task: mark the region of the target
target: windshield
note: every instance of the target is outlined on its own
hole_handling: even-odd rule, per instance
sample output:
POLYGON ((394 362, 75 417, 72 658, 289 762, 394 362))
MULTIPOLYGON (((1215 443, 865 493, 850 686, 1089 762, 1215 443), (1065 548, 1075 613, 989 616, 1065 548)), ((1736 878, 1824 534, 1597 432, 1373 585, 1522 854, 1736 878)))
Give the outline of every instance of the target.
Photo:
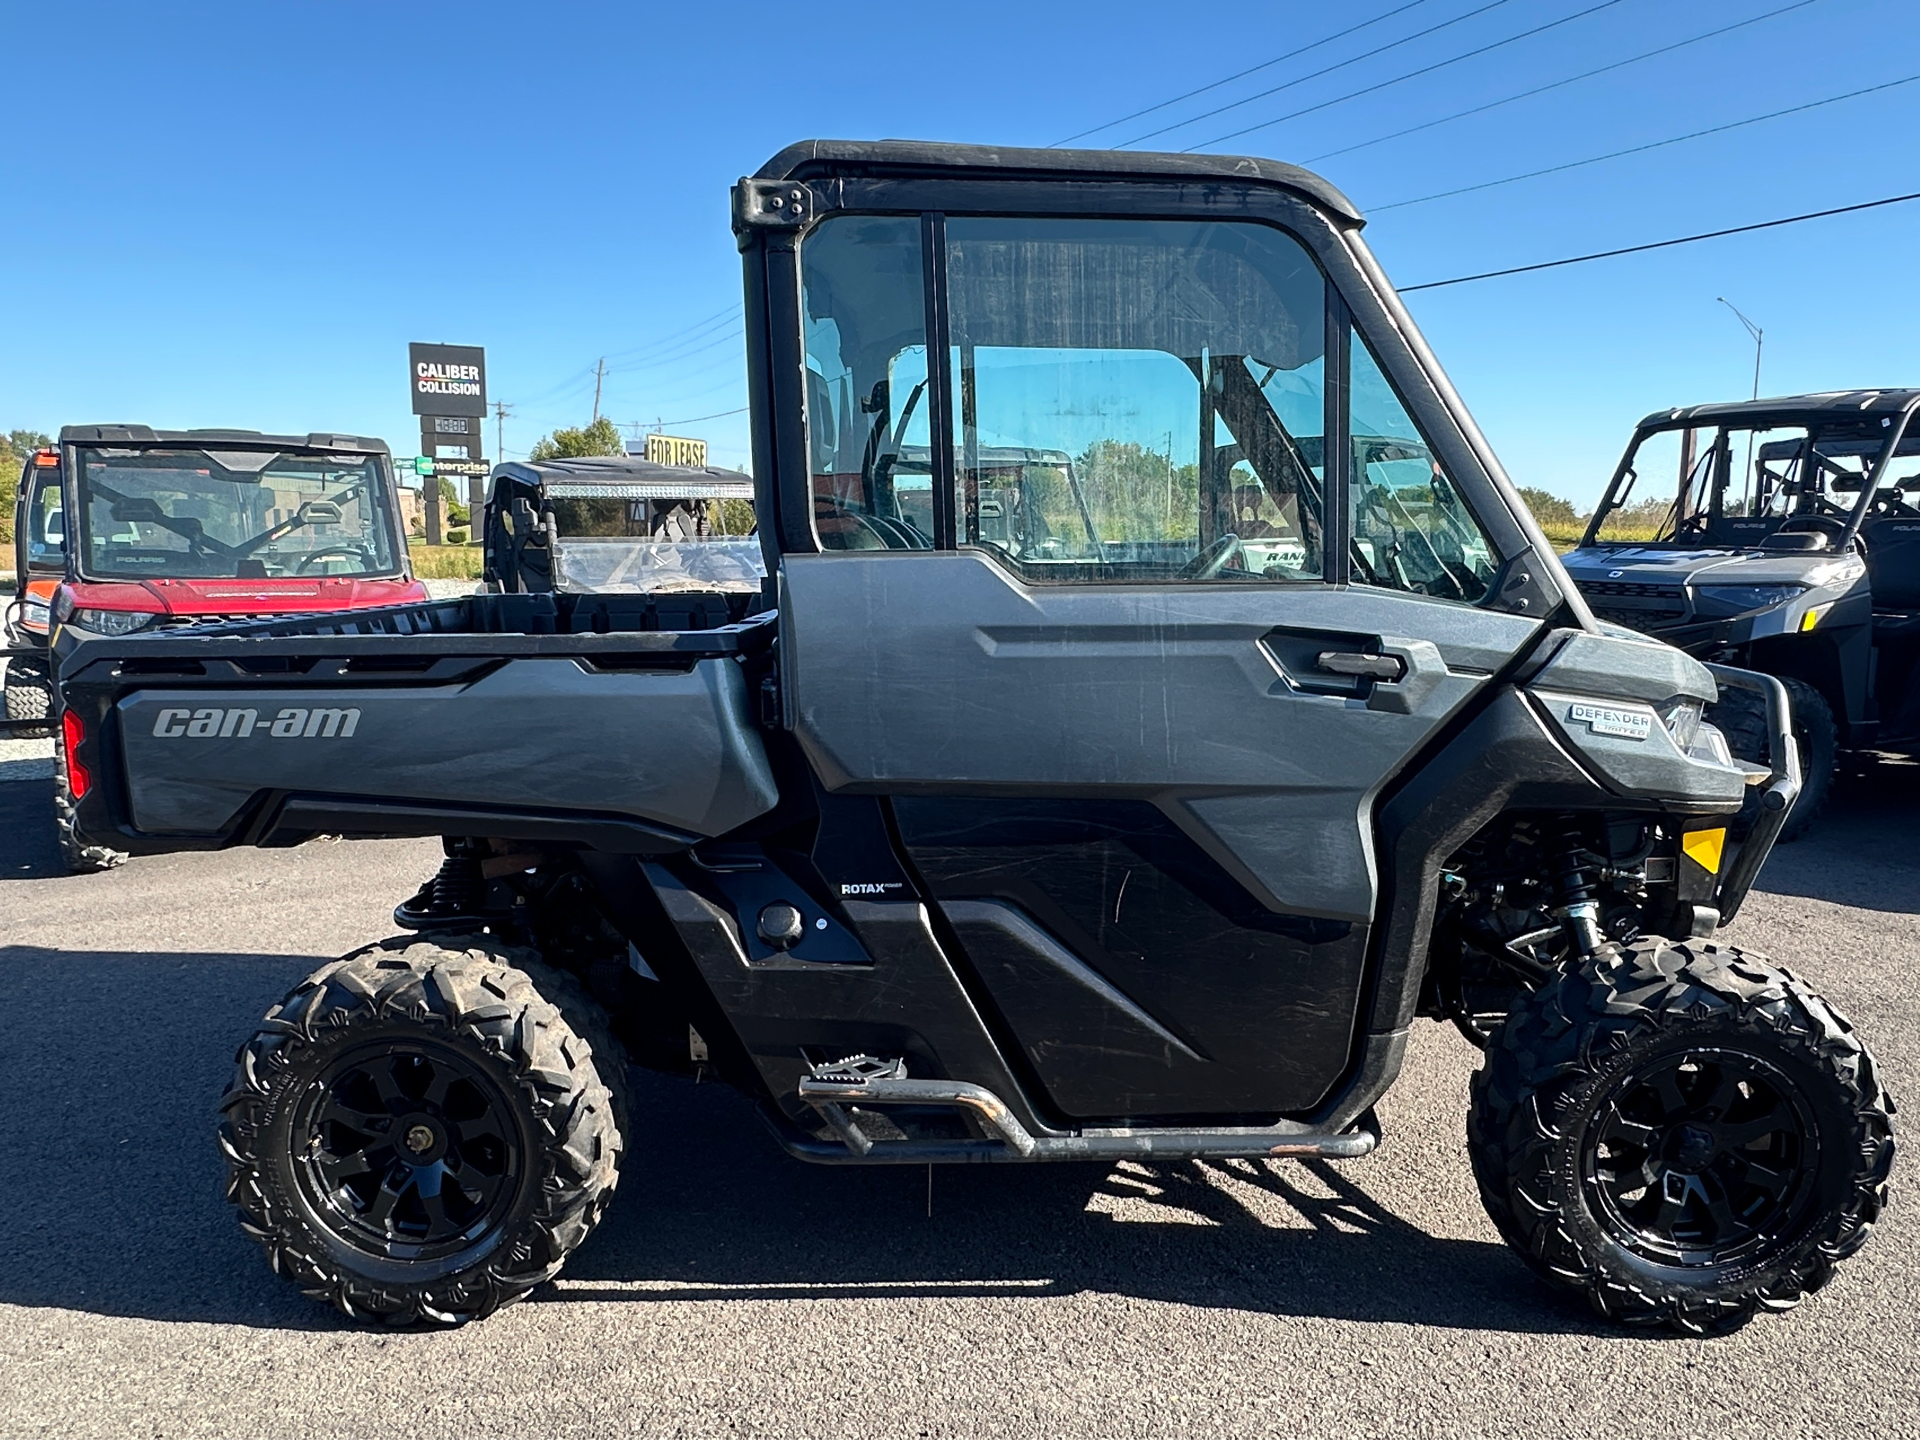
POLYGON ((1656 430, 1640 435, 1609 492, 1593 538, 1602 543, 1753 546, 1784 530, 1841 536, 1856 512, 1920 515, 1920 434, 1906 439, 1886 465, 1870 496, 1863 493, 1890 438, 1877 419, 1832 425, 1704 426, 1656 430))
POLYGON ((85 573, 100 578, 266 578, 387 575, 397 573, 387 473, 384 457, 217 449, 129 449, 103 447, 79 449, 77 481, 85 573))

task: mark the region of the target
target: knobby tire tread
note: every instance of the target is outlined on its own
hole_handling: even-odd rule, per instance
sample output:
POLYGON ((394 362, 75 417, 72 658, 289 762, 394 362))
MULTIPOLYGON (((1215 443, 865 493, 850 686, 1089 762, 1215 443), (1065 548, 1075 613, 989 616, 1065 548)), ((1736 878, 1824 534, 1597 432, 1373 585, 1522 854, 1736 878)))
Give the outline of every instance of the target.
POLYGON ((616 1187, 627 1106, 624 1052, 578 983, 525 948, 504 946, 488 936, 418 938, 404 935, 367 947, 316 970, 267 1014, 259 1031, 237 1052, 235 1075, 222 1102, 219 1140, 228 1168, 227 1194, 246 1232, 261 1243, 273 1269, 350 1317, 396 1325, 455 1324, 487 1316, 552 1278, 597 1225, 616 1187), (292 1106, 328 1042, 347 1043, 352 1033, 394 1033, 396 1021, 411 1027, 438 1027, 476 1044, 497 1063, 496 1077, 531 1118, 539 1153, 524 1157, 531 1205, 508 1222, 514 1230, 472 1264, 419 1284, 370 1279, 330 1251, 325 1236, 304 1218, 292 1178, 291 1160, 271 1148, 276 1106, 292 1106))
POLYGON ((1548 1282, 1583 1292, 1596 1311, 1617 1321, 1703 1334, 1733 1329, 1761 1310, 1787 1310, 1828 1282, 1835 1264, 1863 1246, 1884 1206, 1894 1151, 1892 1101, 1880 1084, 1874 1060, 1843 1017, 1792 973, 1728 945, 1648 939, 1623 948, 1609 947, 1522 1000, 1489 1046, 1485 1065, 1472 1078, 1468 1131, 1470 1157, 1485 1208, 1505 1240, 1548 1282), (1580 1215, 1574 1136, 1588 1115, 1582 1109, 1626 1064, 1629 1050, 1684 1030, 1704 1044, 1745 1038, 1790 1057, 1834 1089, 1846 1134, 1824 1138, 1849 1158, 1843 1183, 1828 1187, 1804 1232, 1753 1271, 1691 1284, 1663 1281, 1607 1243, 1593 1223, 1580 1215))

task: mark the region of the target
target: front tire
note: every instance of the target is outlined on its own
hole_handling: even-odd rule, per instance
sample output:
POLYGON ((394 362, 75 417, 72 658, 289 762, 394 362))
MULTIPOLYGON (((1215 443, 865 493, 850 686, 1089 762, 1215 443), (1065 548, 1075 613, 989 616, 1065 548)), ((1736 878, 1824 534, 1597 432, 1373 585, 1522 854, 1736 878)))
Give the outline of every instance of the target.
POLYGON ((46 738, 53 734, 50 718, 52 707, 51 683, 47 662, 44 658, 22 655, 8 660, 6 666, 4 696, 6 718, 15 721, 47 721, 47 725, 14 731, 12 738, 46 738))
POLYGON ((1472 1085, 1468 1145, 1484 1204, 1503 1236, 1545 1280, 1582 1292, 1598 1312, 1618 1320, 1700 1333, 1735 1328, 1760 1310, 1786 1310, 1827 1282, 1835 1264, 1863 1245, 1885 1201, 1893 1155, 1892 1102, 1880 1085, 1873 1059, 1843 1018, 1797 978, 1733 947, 1649 939, 1624 948, 1610 947, 1523 999, 1496 1036, 1472 1085))
MULTIPOLYGON (((1777 838, 1782 843, 1798 840, 1810 830, 1831 797, 1838 761, 1838 730, 1830 706, 1818 690, 1798 679, 1779 677, 1790 699, 1792 730, 1802 771, 1802 788, 1777 838)), ((1734 756, 1758 764, 1771 764, 1769 730, 1764 702, 1750 691, 1729 690, 1707 712, 1706 719, 1721 730, 1734 756)), ((1759 817, 1759 788, 1751 786, 1738 823, 1743 832, 1759 817)))
POLYGON ((221 1107, 220 1143, 228 1164, 228 1197, 277 1272, 349 1316, 395 1324, 451 1324, 484 1317, 551 1278, 596 1225, 617 1184, 624 1105, 622 1054, 572 979, 486 937, 455 939, 449 947, 405 937, 381 943, 322 968, 287 995, 238 1054, 236 1074, 221 1107))

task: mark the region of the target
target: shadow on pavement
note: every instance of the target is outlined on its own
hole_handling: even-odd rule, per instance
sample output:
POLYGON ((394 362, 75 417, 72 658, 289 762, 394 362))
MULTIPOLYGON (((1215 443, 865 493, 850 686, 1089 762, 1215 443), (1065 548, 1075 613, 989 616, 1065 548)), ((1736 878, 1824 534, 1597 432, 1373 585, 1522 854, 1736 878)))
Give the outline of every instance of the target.
MULTIPOLYGON (((1181 1304, 1428 1325, 1533 1331, 1593 1329, 1585 1313, 1549 1294, 1497 1243, 1433 1238, 1379 1204, 1364 1187, 1369 1162, 1352 1166, 1162 1163, 1149 1166, 943 1167, 933 1175, 931 1220, 926 1169, 838 1169, 805 1165, 781 1154, 746 1099, 727 1088, 634 1072, 636 1108, 620 1190, 604 1224, 542 1298, 546 1301, 1110 1292, 1181 1304), (1126 1218, 1099 1212, 1117 1202, 1126 1218)), ((273 1276, 224 1203, 214 1115, 236 1045, 310 962, 305 956, 92 954, 13 947, 0 955, 0 1149, 0 1206, 9 1217, 11 1243, 0 1250, 0 1302, 125 1316, 309 1329, 347 1324, 273 1276)))
POLYGON ((1920 913, 1920 763, 1887 759, 1839 777, 1828 806, 1805 838, 1774 848, 1754 887, 1761 892, 1796 896, 1884 912, 1920 913))
POLYGON ((54 832, 52 784, 51 780, 0 782, 0 836, 5 836, 5 844, 0 846, 0 880, 48 878, 67 874, 54 832))

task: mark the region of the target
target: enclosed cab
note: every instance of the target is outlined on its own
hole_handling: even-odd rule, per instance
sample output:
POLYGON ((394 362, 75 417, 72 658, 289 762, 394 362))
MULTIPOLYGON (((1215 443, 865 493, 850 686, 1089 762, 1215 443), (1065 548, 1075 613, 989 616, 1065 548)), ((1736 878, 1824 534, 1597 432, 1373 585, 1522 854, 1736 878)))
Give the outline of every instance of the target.
MULTIPOLYGON (((1647 632, 1703 658, 1779 676, 1791 691, 1805 787, 1786 834, 1802 833, 1824 803, 1841 750, 1920 754, 1920 425, 1920 390, 1883 390, 1828 393, 1661 411, 1641 421, 1567 569, 1599 617, 1647 632)), ((1737 754, 1765 759, 1764 724, 1746 696, 1735 696, 1714 713, 1737 754)))

